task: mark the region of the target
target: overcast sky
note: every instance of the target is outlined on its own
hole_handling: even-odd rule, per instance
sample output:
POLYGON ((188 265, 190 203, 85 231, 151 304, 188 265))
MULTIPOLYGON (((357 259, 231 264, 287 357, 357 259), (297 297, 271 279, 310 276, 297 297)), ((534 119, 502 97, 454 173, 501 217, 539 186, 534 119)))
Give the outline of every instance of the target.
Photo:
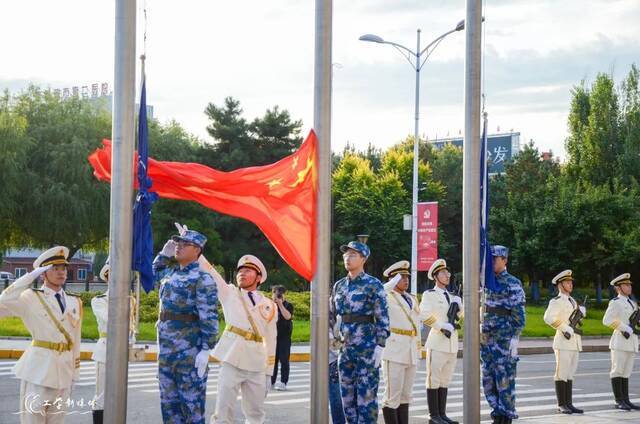
MULTIPOLYGON (((204 109, 209 102, 220 104, 227 95, 239 99, 249 120, 275 105, 288 109, 293 117, 304 121, 305 134, 313 123, 313 89, 314 0, 187 0, 179 2, 164 0, 139 0, 139 32, 143 30, 142 7, 146 2, 148 99, 160 121, 175 119, 189 131, 208 141, 204 109)), ((491 132, 521 131, 523 141, 533 139, 538 147, 563 157, 571 87, 583 80, 591 82, 598 72, 612 73, 617 82, 624 77, 633 62, 640 64, 640 0, 485 0, 484 79, 491 132)), ((347 141, 363 149, 369 142, 384 148, 413 133, 414 72, 404 58, 390 46, 359 42, 357 37, 370 32, 415 49, 416 29, 421 28, 423 45, 454 26, 464 15, 465 0, 334 0, 333 61, 334 65, 333 120, 333 150, 340 150, 347 141)), ((114 1, 82 0, 23 0, 3 3, 0 36, 3 41, 3 60, 0 69, 0 87, 18 91, 31 82, 57 89, 113 81, 114 1)), ((464 33, 454 33, 444 40, 423 68, 420 104, 421 133, 431 138, 456 135, 464 126, 463 93, 464 33)))

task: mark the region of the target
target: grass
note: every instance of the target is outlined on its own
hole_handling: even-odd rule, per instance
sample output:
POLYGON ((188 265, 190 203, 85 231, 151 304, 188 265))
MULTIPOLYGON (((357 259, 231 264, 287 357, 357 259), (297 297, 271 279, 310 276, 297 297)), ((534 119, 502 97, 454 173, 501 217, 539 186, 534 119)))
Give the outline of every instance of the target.
MULTIPOLYGON (((15 336, 30 337, 29 333, 22 323, 21 319, 17 317, 9 317, 0 319, 0 336, 15 336)), ((82 339, 98 339, 97 321, 90 307, 84 307, 84 313, 82 327, 82 339)), ((293 342, 308 342, 310 337, 310 325, 309 321, 300 321, 294 320, 292 339, 293 342)), ((156 341, 156 333, 155 322, 141 322, 137 339, 143 341, 156 341)), ((224 329, 225 325, 224 321, 219 321, 219 335, 224 329)))
MULTIPOLYGON (((526 326, 523 332, 523 337, 553 337, 556 331, 543 322, 544 306, 527 306, 526 326)), ((590 308, 582 328, 585 336, 607 336, 611 335, 611 330, 602 325, 602 317, 604 313, 603 309, 590 308)), ((22 323, 20 318, 14 317, 0 318, 0 336, 22 336, 29 337, 30 335, 22 323)), ((82 339, 98 339, 97 323, 90 307, 85 307, 82 329, 82 339)), ((308 342, 310 338, 310 322, 306 320, 294 320, 292 342, 308 342)), ((138 340, 151 341, 156 341, 156 333, 155 322, 141 322, 138 340)), ((224 330, 225 322, 220 320, 219 327, 219 335, 224 330)))

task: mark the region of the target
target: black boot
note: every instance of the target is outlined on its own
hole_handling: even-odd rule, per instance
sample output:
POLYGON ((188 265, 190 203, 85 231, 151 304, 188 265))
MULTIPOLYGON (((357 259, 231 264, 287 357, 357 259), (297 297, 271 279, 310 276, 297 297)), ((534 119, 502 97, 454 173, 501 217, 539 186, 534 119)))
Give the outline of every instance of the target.
POLYGON ((392 408, 387 407, 383 407, 382 410, 385 424, 398 424, 397 414, 397 410, 392 408))
POLYGON ((565 387, 566 393, 565 397, 566 401, 566 406, 574 413, 575 413, 581 414, 585 412, 581 409, 575 407, 572 402, 572 392, 573 384, 572 386, 573 381, 572 380, 568 380, 565 387))
POLYGON ((555 382, 555 389, 558 402, 558 412, 565 414, 571 414, 574 412, 568 407, 567 403, 566 392, 567 394, 566 387, 567 383, 563 381, 559 380, 555 382))
POLYGON ((405 403, 406 404, 400 404, 397 410, 397 412, 398 424, 409 424, 409 404, 405 403))
POLYGON ((615 408, 618 409, 629 411, 632 409, 624 400, 622 385, 622 377, 615 377, 611 379, 612 387, 615 400, 616 403, 615 408))
POLYGON ((429 424, 448 424, 442 420, 439 414, 439 406, 438 389, 427 389, 427 401, 430 415, 429 424))
POLYGON ((629 395, 629 379, 627 378, 621 378, 622 397, 624 401, 631 410, 640 410, 640 406, 631 403, 629 395))
POLYGON ((93 420, 93 424, 103 424, 103 416, 104 410, 93 410, 92 413, 93 420))
POLYGON ((446 406, 447 402, 448 388, 444 387, 440 387, 438 390, 438 405, 440 417, 443 422, 450 424, 460 424, 456 421, 452 420, 446 416, 446 406))

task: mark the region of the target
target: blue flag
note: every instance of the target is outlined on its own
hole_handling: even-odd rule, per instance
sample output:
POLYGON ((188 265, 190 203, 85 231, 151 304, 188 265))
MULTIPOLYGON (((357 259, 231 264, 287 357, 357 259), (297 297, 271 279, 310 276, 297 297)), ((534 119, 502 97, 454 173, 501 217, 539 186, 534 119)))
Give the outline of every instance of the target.
POLYGON ((147 293, 153 289, 153 274, 152 270, 153 250, 153 237, 151 223, 151 211, 152 205, 158 198, 157 194, 148 191, 152 185, 151 179, 147 176, 148 162, 148 139, 146 93, 146 81, 143 74, 138 127, 138 158, 137 167, 138 193, 134 204, 133 217, 133 255, 132 259, 133 269, 139 272, 142 286, 147 293))
POLYGON ((480 258, 481 270, 480 274, 481 278, 481 286, 493 291, 499 291, 501 287, 496 283, 493 268, 493 258, 488 238, 489 226, 489 213, 490 209, 489 198, 489 175, 487 163, 487 120, 485 115, 484 119, 481 143, 480 166, 480 205, 481 209, 480 258))

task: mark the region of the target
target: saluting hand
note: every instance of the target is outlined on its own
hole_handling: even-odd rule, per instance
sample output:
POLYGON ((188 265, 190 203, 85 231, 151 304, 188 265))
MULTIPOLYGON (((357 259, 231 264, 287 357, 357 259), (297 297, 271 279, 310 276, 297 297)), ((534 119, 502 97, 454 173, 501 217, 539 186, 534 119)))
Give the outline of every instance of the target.
POLYGON ((47 270, 51 269, 53 265, 51 264, 49 265, 36 268, 28 274, 34 279, 38 278, 40 275, 44 274, 47 270))
POLYGON ((161 255, 169 257, 174 257, 175 255, 176 243, 171 239, 169 239, 165 244, 160 252, 160 256, 161 255))

